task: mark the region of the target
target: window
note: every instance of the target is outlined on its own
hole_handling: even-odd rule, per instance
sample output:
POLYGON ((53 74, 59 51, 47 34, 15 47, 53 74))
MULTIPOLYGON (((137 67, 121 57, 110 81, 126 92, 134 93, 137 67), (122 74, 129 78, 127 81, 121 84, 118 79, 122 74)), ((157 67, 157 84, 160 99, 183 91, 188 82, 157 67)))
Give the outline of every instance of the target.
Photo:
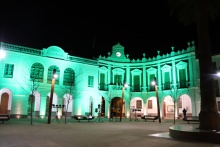
POLYGON ((155 85, 152 84, 153 81, 155 81, 155 74, 151 74, 150 77, 150 84, 149 82, 150 86, 150 91, 155 91, 155 85))
POLYGON ((140 76, 138 75, 134 75, 134 85, 133 85, 135 93, 136 92, 140 92, 140 76))
POLYGON ((13 78, 13 76, 14 64, 5 64, 4 74, 4 78, 13 78))
POLYGON ((136 100, 136 109, 142 109, 142 100, 136 100))
POLYGON ((122 84, 122 75, 115 75, 114 79, 115 77, 114 81, 115 79, 115 84, 122 84))
POLYGON ((75 73, 73 69, 69 68, 67 68, 67 70, 66 68, 64 72, 63 85, 69 86, 73 86, 75 81, 75 73))
POLYGON ((94 76, 88 76, 88 87, 93 87, 94 81, 94 76))
POLYGON ((218 105, 218 111, 220 111, 220 101, 217 101, 218 105))
POLYGON ((58 67, 56 66, 50 66, 48 69, 47 82, 49 84, 53 83, 52 82, 53 70, 56 69, 57 78, 55 80, 55 84, 59 85, 57 84, 59 84, 59 79, 60 71, 58 67))
POLYGON ((152 100, 148 100, 148 109, 152 109, 153 107, 152 108, 153 104, 152 106, 152 100))
POLYGON ((100 90, 104 90, 105 88, 105 74, 104 73, 100 73, 100 90))
POLYGON ((164 86, 164 90, 166 90, 170 89, 170 73, 169 72, 165 72, 164 75, 164 83, 165 81, 164 86))
POLYGON ((33 80, 37 80, 37 82, 43 82, 44 68, 42 64, 38 63, 34 63, 31 67, 30 79, 33 80))
POLYGON ((179 98, 178 104, 179 108, 182 108, 182 98, 179 98))
POLYGON ((180 78, 179 76, 180 80, 180 82, 179 80, 180 84, 179 86, 181 87, 179 88, 186 88, 186 76, 185 69, 181 69, 179 70, 179 74, 180 78))

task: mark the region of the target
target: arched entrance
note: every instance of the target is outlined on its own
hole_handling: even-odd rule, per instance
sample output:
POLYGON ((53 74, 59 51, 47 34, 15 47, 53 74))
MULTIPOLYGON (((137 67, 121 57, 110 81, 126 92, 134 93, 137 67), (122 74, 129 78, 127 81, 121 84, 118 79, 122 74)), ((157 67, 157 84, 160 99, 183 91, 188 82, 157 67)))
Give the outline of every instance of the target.
POLYGON ((183 118, 183 114, 182 110, 185 108, 187 111, 186 116, 192 116, 192 104, 191 99, 187 94, 183 94, 183 96, 182 94, 178 100, 177 106, 178 104, 177 108, 178 106, 178 112, 179 118, 183 118))
POLYGON ((142 117, 144 114, 144 110, 143 105, 144 107, 143 100, 139 97, 135 97, 131 99, 130 104, 130 119, 134 118, 136 121, 139 116, 139 118, 142 117))
MULTIPOLYGON (((111 102, 111 107, 110 105, 111 111, 111 116, 116 117, 120 117, 121 113, 121 98, 120 97, 116 97, 112 99, 111 102)), ((124 115, 124 108, 123 106, 122 115, 123 117, 124 115)))
POLYGON ((101 109, 101 116, 105 116, 105 100, 102 96, 101 109))
POLYGON ((163 101, 163 110, 162 108, 163 114, 163 118, 166 119, 173 119, 174 115, 174 110, 175 112, 174 107, 174 99, 170 96, 166 96, 163 101))
POLYGON ((157 104, 157 100, 156 97, 150 97, 149 99, 148 97, 146 109, 146 114, 148 115, 152 115, 157 116, 158 114, 158 109, 156 108, 158 108, 157 104))
POLYGON ((174 114, 175 114, 175 118, 181 119, 182 118, 183 118, 182 110, 185 108, 187 111, 187 116, 191 116, 192 114, 192 105, 190 97, 186 94, 181 95, 179 98, 178 97, 175 101, 171 96, 166 96, 163 101, 163 106, 162 111, 163 111, 162 115, 163 113, 163 118, 166 119, 172 119, 174 118, 174 114), (174 104, 175 102, 175 106, 174 108, 174 104))

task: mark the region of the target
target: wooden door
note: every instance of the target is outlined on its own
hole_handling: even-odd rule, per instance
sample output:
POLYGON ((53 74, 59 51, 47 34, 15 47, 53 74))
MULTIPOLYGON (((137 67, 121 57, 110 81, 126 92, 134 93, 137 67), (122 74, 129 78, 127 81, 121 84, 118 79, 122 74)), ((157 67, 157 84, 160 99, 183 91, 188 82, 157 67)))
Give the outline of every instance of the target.
POLYGON ((166 116, 166 104, 167 103, 163 102, 163 111, 164 119, 166 116))
POLYGON ((9 97, 8 93, 3 93, 1 98, 0 109, 0 114, 7 114, 8 108, 8 103, 9 97))

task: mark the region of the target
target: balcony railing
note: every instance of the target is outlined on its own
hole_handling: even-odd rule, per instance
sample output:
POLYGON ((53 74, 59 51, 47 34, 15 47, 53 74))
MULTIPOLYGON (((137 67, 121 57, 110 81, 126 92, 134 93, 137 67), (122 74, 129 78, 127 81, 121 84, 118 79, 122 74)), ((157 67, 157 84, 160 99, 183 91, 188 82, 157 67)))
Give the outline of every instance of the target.
POLYGON ((189 85, 188 81, 184 80, 182 80, 178 82, 179 88, 188 88, 189 86, 189 85))
POLYGON ((139 85, 133 85, 132 87, 132 91, 135 92, 141 92, 141 86, 139 85))
POLYGON ((165 82, 163 85, 163 90, 169 90, 171 88, 170 83, 171 82, 165 82))

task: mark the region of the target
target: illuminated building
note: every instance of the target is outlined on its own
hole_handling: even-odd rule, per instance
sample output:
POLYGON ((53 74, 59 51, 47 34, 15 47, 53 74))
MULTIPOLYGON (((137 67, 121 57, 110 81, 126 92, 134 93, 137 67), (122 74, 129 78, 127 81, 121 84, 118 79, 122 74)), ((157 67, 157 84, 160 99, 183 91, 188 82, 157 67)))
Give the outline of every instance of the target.
MULTIPOLYGON (((200 110, 199 72, 198 60, 196 59, 194 42, 190 42, 186 48, 176 51, 171 46, 171 52, 163 55, 161 55, 159 50, 154 58, 146 57, 145 52, 140 59, 129 59, 129 55, 125 53, 124 47, 118 43, 112 47, 112 51, 105 56, 100 56, 96 59, 88 59, 69 55, 57 46, 51 46, 47 48, 37 49, 4 43, 1 42, 1 47, 5 52, 7 57, 0 59, 0 114, 8 113, 13 117, 26 117, 30 116, 30 105, 29 96, 34 91, 33 117, 44 117, 48 115, 49 100, 51 88, 51 82, 53 70, 56 69, 56 73, 58 77, 55 82, 52 105, 66 105, 63 109, 59 109, 57 113, 57 108, 52 108, 52 115, 57 115, 62 116, 65 112, 64 108, 67 106, 66 100, 69 98, 70 102, 68 105, 67 116, 91 114, 98 117, 96 110, 99 104, 101 105, 101 115, 107 117, 112 113, 118 117, 122 109, 121 105, 122 87, 125 81, 128 86, 124 90, 124 102, 122 112, 123 116, 128 118, 137 116, 138 117, 145 115, 157 115, 157 104, 154 86, 150 84, 156 76, 157 81, 159 100, 160 112, 161 118, 173 118, 174 110, 177 118, 181 118, 183 108, 187 108, 187 115, 191 115, 195 116, 199 114, 200 110), (175 97, 172 94, 173 87, 176 91, 175 97), (176 103, 176 107, 174 107, 174 100, 176 103)), ((220 105, 219 86, 219 79, 216 78, 216 98, 219 110, 220 105)), ((220 56, 216 55, 212 57, 216 68, 220 66, 220 56)))

